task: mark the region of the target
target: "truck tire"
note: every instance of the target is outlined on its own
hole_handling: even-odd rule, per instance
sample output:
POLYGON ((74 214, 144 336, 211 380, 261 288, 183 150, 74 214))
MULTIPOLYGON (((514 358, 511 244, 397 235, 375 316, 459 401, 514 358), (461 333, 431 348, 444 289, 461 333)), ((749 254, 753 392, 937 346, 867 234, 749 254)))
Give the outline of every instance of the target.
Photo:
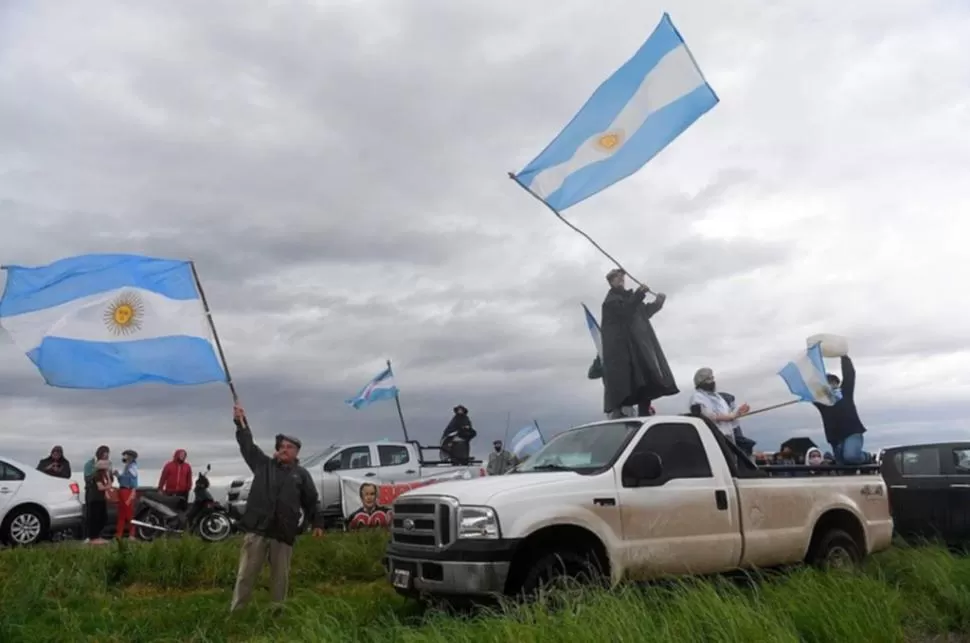
POLYGON ((828 529, 816 542, 809 554, 808 562, 814 566, 825 569, 845 569, 857 567, 861 564, 863 557, 860 545, 845 531, 838 529, 828 529))
POLYGON ((564 549, 540 555, 534 560, 524 577, 519 592, 521 596, 532 597, 544 589, 558 589, 578 584, 582 585, 597 584, 604 581, 600 566, 591 552, 582 552, 564 549))

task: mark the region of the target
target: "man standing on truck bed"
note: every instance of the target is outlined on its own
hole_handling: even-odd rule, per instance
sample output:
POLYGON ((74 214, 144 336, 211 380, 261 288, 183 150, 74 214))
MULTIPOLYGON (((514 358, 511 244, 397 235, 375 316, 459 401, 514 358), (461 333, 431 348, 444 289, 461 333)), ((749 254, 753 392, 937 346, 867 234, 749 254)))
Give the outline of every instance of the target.
POLYGON ((841 399, 831 406, 826 406, 818 403, 814 404, 821 416, 826 439, 832 447, 832 452, 837 464, 862 464, 868 459, 863 450, 865 428, 858 414, 854 400, 856 373, 851 359, 846 355, 841 357, 841 367, 844 380, 831 373, 826 375, 829 385, 841 392, 841 399))
POLYGON ((654 302, 643 304, 648 287, 642 285, 635 290, 625 289, 625 271, 618 268, 608 272, 606 276, 610 289, 602 305, 602 359, 605 394, 604 412, 615 418, 622 417, 622 407, 637 405, 639 417, 649 416, 652 401, 665 396, 676 395, 679 391, 666 359, 650 321, 651 317, 662 309, 666 296, 659 292, 654 302))
POLYGON ((275 452, 272 457, 266 455, 255 443, 243 408, 237 404, 234 408, 234 421, 241 454, 254 476, 241 527, 247 532, 244 539, 230 611, 234 611, 248 602, 255 583, 268 556, 270 568, 271 599, 280 604, 286 598, 293 547, 300 525, 300 512, 302 508, 306 522, 312 525, 314 537, 322 536, 322 514, 317 511, 318 495, 310 474, 297 463, 301 442, 295 437, 280 434, 276 435, 275 452))

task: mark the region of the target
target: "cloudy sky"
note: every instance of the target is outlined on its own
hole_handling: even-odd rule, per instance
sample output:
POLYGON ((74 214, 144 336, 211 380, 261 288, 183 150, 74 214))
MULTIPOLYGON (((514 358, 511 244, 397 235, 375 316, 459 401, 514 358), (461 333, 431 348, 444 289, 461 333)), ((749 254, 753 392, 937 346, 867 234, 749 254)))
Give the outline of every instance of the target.
MULTIPOLYGON (((636 175, 566 212, 669 303, 654 321, 683 393, 657 403, 660 412, 684 412, 695 368, 715 368, 721 386, 756 406, 790 398, 775 371, 819 331, 846 335, 858 368, 858 402, 871 446, 968 437, 970 302, 960 287, 967 260, 970 151, 970 6, 957 0, 798 1, 709 3, 643 0, 545 2, 396 0, 91 2, 6 2, 0 21, 0 261, 30 265, 87 252, 127 252, 196 260, 240 394, 264 443, 277 431, 295 432, 311 450, 336 442, 400 436, 393 403, 354 412, 342 402, 393 359, 410 433, 424 442, 436 441, 455 403, 466 404, 485 442, 534 419, 550 432, 601 417, 602 385, 584 377, 594 353, 579 304, 598 312, 610 263, 508 180, 556 135, 601 81, 634 52, 668 10, 722 102, 636 175)), ((0 453, 33 462, 59 442, 78 463, 100 442, 139 449, 149 470, 179 446, 226 476, 244 470, 232 440, 229 393, 222 384, 191 388, 138 387, 107 392, 48 389, 27 359, 8 341, 0 341, 0 453)), ((816 410, 802 404, 748 420, 745 431, 768 450, 795 433, 822 439, 816 410)))

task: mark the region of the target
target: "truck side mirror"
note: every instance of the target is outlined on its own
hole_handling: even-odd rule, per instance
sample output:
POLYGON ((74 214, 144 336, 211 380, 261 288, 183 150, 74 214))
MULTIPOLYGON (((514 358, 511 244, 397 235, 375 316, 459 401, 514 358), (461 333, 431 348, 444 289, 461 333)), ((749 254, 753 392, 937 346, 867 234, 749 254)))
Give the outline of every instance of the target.
POLYGON ((625 463, 622 470, 622 476, 624 483, 630 483, 631 486, 639 486, 644 482, 652 482, 660 479, 663 474, 663 467, 661 459, 656 453, 652 452, 633 453, 625 463))
POLYGON ((340 464, 339 460, 330 460, 324 464, 323 468, 325 472, 332 472, 337 470, 340 468, 340 464))

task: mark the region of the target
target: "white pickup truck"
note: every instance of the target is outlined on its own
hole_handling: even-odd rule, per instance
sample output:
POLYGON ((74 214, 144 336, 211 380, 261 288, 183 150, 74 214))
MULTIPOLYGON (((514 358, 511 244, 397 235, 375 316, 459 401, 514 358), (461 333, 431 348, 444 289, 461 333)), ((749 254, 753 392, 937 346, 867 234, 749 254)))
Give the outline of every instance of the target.
MULTIPOLYGON (((422 449, 437 451, 437 448, 425 448, 414 442, 379 441, 375 442, 333 445, 301 462, 316 484, 320 500, 320 506, 328 525, 342 517, 340 477, 344 475, 390 482, 402 483, 466 468, 481 469, 481 463, 474 460, 470 467, 462 467, 440 462, 425 461, 422 456, 422 449)), ((249 477, 232 480, 228 492, 228 501, 233 511, 241 514, 245 508, 253 478, 249 477)))
POLYGON ((692 416, 653 417, 595 422, 556 435, 544 448, 508 475, 444 483, 400 495, 394 504, 391 537, 384 562, 390 582, 400 594, 460 598, 528 594, 563 577, 596 578, 615 584, 625 579, 647 580, 669 575, 722 573, 745 568, 766 568, 802 562, 852 565, 868 554, 890 547, 893 529, 886 486, 876 469, 846 471, 833 467, 812 472, 806 467, 771 473, 757 467, 706 420, 692 416))

